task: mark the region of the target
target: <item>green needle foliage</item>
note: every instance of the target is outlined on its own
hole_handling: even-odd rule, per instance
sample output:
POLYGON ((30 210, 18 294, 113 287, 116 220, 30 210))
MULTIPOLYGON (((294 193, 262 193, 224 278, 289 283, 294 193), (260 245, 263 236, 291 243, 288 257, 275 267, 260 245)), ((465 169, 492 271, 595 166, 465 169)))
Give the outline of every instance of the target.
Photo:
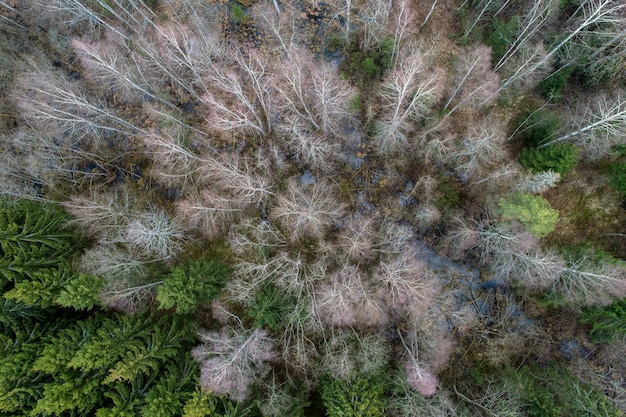
POLYGON ((78 309, 89 309, 99 303, 98 295, 103 285, 102 279, 92 275, 76 274, 72 269, 72 262, 80 253, 82 242, 75 230, 67 226, 69 216, 58 207, 50 204, 41 204, 30 201, 13 201, 3 198, 0 202, 0 287, 3 291, 3 297, 17 302, 40 307, 60 306, 78 309))
POLYGON ((555 364, 550 364, 545 367, 525 366, 517 370, 508 370, 517 381, 529 416, 536 417, 553 417, 576 416, 599 417, 617 417, 623 414, 613 405, 608 397, 598 389, 582 381, 563 367, 555 364))
POLYGON ((515 138, 522 141, 528 147, 534 148, 548 141, 557 135, 561 126, 561 117, 554 113, 544 109, 530 110, 521 114, 516 131, 515 138))
POLYGON ((0 202, 0 275, 4 280, 4 284, 8 281, 15 282, 31 278, 33 274, 43 269, 56 269, 60 263, 69 259, 75 252, 80 242, 75 232, 65 226, 69 216, 56 206, 39 204, 28 201, 13 201, 3 198, 0 202))
POLYGON ((254 320, 254 327, 265 327, 273 330, 277 330, 282 327, 285 315, 292 306, 291 300, 285 300, 285 298, 273 285, 267 285, 260 290, 256 295, 254 299, 254 303, 246 310, 246 314, 254 320))
POLYGON ((503 217, 507 220, 518 220, 532 233, 539 238, 543 237, 553 231, 559 219, 559 212, 551 207, 549 202, 542 197, 528 194, 517 193, 507 198, 500 198, 499 205, 503 217))
POLYGON ((519 159, 520 163, 534 173, 538 173, 550 170, 558 173, 564 175, 569 172, 575 166, 579 159, 579 148, 572 144, 555 144, 542 149, 534 148, 525 148, 521 153, 519 159))
POLYGON ((377 375, 370 376, 362 375, 349 382, 336 378, 326 378, 321 388, 321 396, 328 417, 380 417, 385 416, 385 404, 384 385, 382 379, 377 375))
POLYGON ((201 304, 207 303, 216 298, 227 282, 232 272, 230 267, 218 261, 201 259, 188 261, 174 268, 164 279, 163 283, 158 290, 157 300, 161 309, 168 309, 176 307, 176 313, 183 314, 191 312, 201 304))
POLYGON ((581 318, 581 322, 592 325, 588 335, 594 343, 609 343, 619 341, 626 341, 626 298, 605 307, 591 307, 583 309, 583 313, 581 318))
POLYGON ((129 415, 173 416, 182 414, 182 409, 196 382, 197 367, 187 351, 191 340, 189 330, 184 330, 182 322, 165 317, 158 320, 152 317, 115 315, 106 317, 96 315, 74 323, 55 333, 46 335, 39 344, 29 372, 47 380, 34 406, 31 415, 91 415, 94 411, 96 416, 129 415))

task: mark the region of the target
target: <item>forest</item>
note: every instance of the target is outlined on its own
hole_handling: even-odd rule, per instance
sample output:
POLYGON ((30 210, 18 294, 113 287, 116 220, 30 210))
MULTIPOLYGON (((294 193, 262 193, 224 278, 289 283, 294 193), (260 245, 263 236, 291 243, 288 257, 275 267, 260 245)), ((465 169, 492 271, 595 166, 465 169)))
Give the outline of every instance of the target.
POLYGON ((626 0, 0 0, 0 417, 158 417, 621 417, 626 409, 626 0))

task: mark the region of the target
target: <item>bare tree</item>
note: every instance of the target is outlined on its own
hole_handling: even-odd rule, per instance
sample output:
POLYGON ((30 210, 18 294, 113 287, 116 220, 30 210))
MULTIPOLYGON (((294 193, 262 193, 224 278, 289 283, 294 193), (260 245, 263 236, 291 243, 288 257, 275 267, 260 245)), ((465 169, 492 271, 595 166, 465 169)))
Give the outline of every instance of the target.
POLYGON ((334 140, 329 140, 322 132, 312 129, 308 126, 297 116, 292 115, 284 118, 280 128, 280 132, 284 137, 289 150, 304 164, 319 172, 328 173, 334 168, 338 158, 341 154, 341 142, 334 140))
POLYGON ((512 84, 530 76, 550 62, 553 58, 564 46, 577 37, 589 30, 591 30, 599 25, 619 23, 622 18, 619 14, 626 6, 623 2, 617 2, 613 0, 584 0, 578 8, 566 23, 569 28, 567 35, 543 53, 533 53, 521 58, 520 63, 515 64, 516 69, 513 74, 504 79, 495 95, 501 92, 512 84))
POLYGON ((258 3, 252 6, 252 14, 261 27, 276 40, 277 44, 267 42, 268 47, 273 47, 277 54, 281 54, 287 52, 293 46, 298 43, 298 27, 296 9, 292 9, 288 8, 283 12, 279 14, 273 12, 262 4, 258 3))
POLYGON ((90 42, 86 40, 74 39, 72 45, 85 69, 86 74, 92 81, 95 87, 108 94, 114 94, 116 100, 129 103, 136 103, 146 97, 152 100, 159 101, 171 108, 176 108, 172 103, 161 98, 155 88, 145 82, 145 78, 138 74, 135 66, 128 63, 124 57, 127 51, 120 48, 120 42, 123 46, 126 40, 117 38, 109 39, 116 35, 110 34, 109 38, 96 42, 90 42))
POLYGON ((598 99, 591 101, 587 107, 584 116, 575 118, 578 128, 566 134, 539 145, 540 149, 548 146, 578 137, 583 141, 592 154, 607 152, 611 145, 621 143, 626 136, 626 93, 619 91, 616 97, 612 99, 606 96, 602 96, 598 99), (597 109, 592 110, 595 106, 597 109))
POLYGON ((535 174, 527 174, 520 178, 519 182, 516 184, 515 189, 521 192, 542 193, 555 186, 560 180, 560 173, 549 170, 535 174))
POLYGON ((420 26, 421 27, 425 26, 430 18, 436 7, 438 3, 438 0, 433 0, 433 1, 432 5, 427 14, 424 18, 420 26))
POLYGON ((99 241, 108 242, 116 240, 119 236, 123 234, 123 229, 130 219, 132 201, 127 192, 120 196, 113 193, 99 193, 93 192, 89 195, 85 196, 75 196, 62 203, 63 207, 75 217, 75 222, 92 237, 96 237, 99 241))
POLYGON ((383 38, 391 35, 389 28, 389 23, 392 11, 393 1, 389 0, 378 0, 374 1, 369 1, 363 4, 363 6, 355 16, 354 21, 362 33, 361 42, 360 46, 362 50, 369 50, 375 45, 381 42, 383 38))
POLYGON ((131 221, 126 225, 125 235, 129 245, 133 248, 143 253, 145 257, 163 260, 168 260, 176 257, 183 247, 183 243, 188 239, 179 220, 168 215, 162 211, 148 211, 146 212, 133 214, 131 221))
POLYGON ((506 136, 505 127, 500 120, 496 120, 495 116, 491 116, 472 123, 468 128, 466 134, 463 135, 458 151, 453 154, 457 162, 457 170, 464 175, 477 179, 481 179, 484 171, 493 169, 498 161, 504 160, 507 156, 506 147, 506 136))
POLYGON ((420 359, 419 348, 415 336, 409 338, 409 343, 405 340, 400 329, 397 329, 397 335, 399 336, 401 343, 405 350, 404 353, 405 358, 403 362, 405 371, 407 376, 407 381, 410 386, 425 396, 432 396, 436 391, 438 384, 438 380, 435 374, 431 372, 427 364, 420 359))
POLYGON ((589 248, 577 259, 569 259, 567 267, 563 269, 552 290, 566 301, 575 305, 607 305, 618 299, 622 299, 626 294, 626 263, 617 260, 613 262, 606 260, 599 260, 594 257, 594 248, 589 248))
POLYGON ((155 261, 140 258, 136 252, 122 246, 106 243, 89 248, 82 256, 78 267, 80 271, 96 275, 104 279, 105 283, 101 295, 103 304, 112 308, 132 313, 142 310, 152 302, 156 295, 156 290, 162 281, 156 280, 153 267, 155 261))
POLYGON ((492 267, 502 279, 513 279, 518 280, 532 290, 539 290, 544 289, 552 285, 563 270, 564 264, 562 258, 550 251, 539 250, 536 238, 530 233, 506 222, 483 224, 478 226, 479 240, 479 246, 484 260, 489 259, 492 267))
POLYGON ((315 295, 316 309, 317 313, 324 322, 332 326, 350 326, 354 328, 382 325, 385 321, 386 315, 379 300, 374 294, 374 289, 366 284, 365 276, 359 271, 358 267, 351 265, 341 265, 339 269, 330 275, 327 282, 320 284, 315 295))
POLYGON ((257 219, 247 219, 231 229, 228 239, 229 244, 233 251, 239 255, 254 255, 266 250, 279 249, 283 248, 287 246, 287 239, 283 234, 268 221, 257 219))
POLYGON ((306 237, 310 237, 318 239, 322 238, 325 233, 341 216, 344 210, 343 204, 337 201, 335 187, 327 180, 319 180, 308 190, 298 178, 291 178, 288 183, 286 192, 277 196, 277 204, 270 213, 270 217, 279 221, 290 231, 290 239, 299 240, 306 237))
POLYGON ((273 85, 277 90, 277 100, 282 111, 297 118, 315 131, 320 131, 326 135, 341 138, 353 119, 352 111, 350 105, 355 93, 347 81, 341 79, 336 68, 333 64, 315 59, 312 54, 302 48, 292 47, 287 51, 285 58, 281 63, 279 73, 273 85))
MULTIPOLYGON (((498 0, 479 0, 475 6, 478 10, 472 21, 468 26, 463 36, 465 38, 469 35, 479 22, 493 9, 497 6, 498 0)), ((506 0, 503 4, 498 11, 493 14, 494 17, 502 10, 507 6, 510 0, 506 0)), ((465 0, 459 8, 460 9, 468 3, 465 0)))
POLYGON ((220 131, 229 132, 233 130, 265 137, 271 133, 274 116, 274 109, 271 103, 269 91, 270 87, 269 70, 267 61, 256 52, 250 51, 246 53, 236 50, 232 55, 233 63, 226 62, 214 64, 208 73, 206 82, 212 90, 202 96, 202 100, 209 110, 207 121, 211 127, 220 131))
POLYGON ((410 0, 401 0, 396 3, 395 9, 392 9, 393 16, 392 23, 394 30, 393 36, 394 42, 394 51, 392 57, 392 62, 396 62, 399 57, 399 50, 403 47, 404 41, 411 31, 410 26, 415 20, 415 13, 411 6, 410 0))
POLYGON ((220 195, 213 190, 209 189, 199 191, 195 190, 190 192, 188 196, 176 203, 177 217, 194 231, 198 232, 204 237, 212 240, 220 238, 227 232, 229 227, 239 219, 242 209, 234 205, 232 201, 220 195))
POLYGON ((386 153, 397 151, 408 145, 408 134, 414 121, 427 114, 431 105, 439 95, 441 88, 441 79, 437 72, 428 73, 423 56, 416 52, 400 56, 395 68, 391 71, 381 85, 380 96, 382 106, 380 119, 376 124, 374 134, 381 152, 386 153))
POLYGON ((224 328, 219 332, 207 332, 199 334, 203 344, 194 348, 192 352, 194 359, 200 363, 200 384, 202 388, 218 395, 228 395, 232 399, 239 402, 246 400, 249 396, 251 387, 257 379, 264 377, 270 371, 268 363, 276 357, 274 342, 266 330, 259 329, 249 330, 241 328, 224 328))
POLYGON ((428 309, 438 288, 430 275, 426 265, 418 260, 416 251, 409 249, 388 260, 381 262, 378 270, 374 275, 374 281, 379 289, 379 293, 386 303, 386 306, 392 310, 406 312, 413 315, 418 315, 428 309))
POLYGON ((334 376, 347 380, 351 380, 359 374, 370 374, 381 370, 389 359, 389 349, 385 340, 380 334, 360 334, 353 329, 334 329, 330 335, 325 341, 321 347, 323 354, 321 358, 321 364, 324 370, 330 373, 334 376))
POLYGON ((229 155, 218 159, 203 155, 202 159, 200 182, 208 184, 221 190, 224 196, 230 200, 234 206, 241 208, 255 207, 267 201, 274 193, 271 191, 272 181, 262 169, 257 169, 253 161, 243 157, 229 155))
POLYGON ((523 20, 512 43, 500 59, 494 66, 494 70, 497 71, 501 68, 506 65, 509 60, 536 35, 553 16, 558 10, 559 5, 558 1, 552 0, 537 0, 532 3, 530 8, 523 20))
POLYGON ((338 240, 339 246, 350 260, 359 263, 366 263, 372 259, 376 254, 374 250, 377 238, 379 219, 374 215, 362 215, 357 213, 349 216, 345 221, 343 230, 340 232, 338 240))
POLYGON ((206 26, 199 24, 193 25, 195 32, 189 28, 178 24, 165 24, 157 27, 155 31, 156 39, 139 39, 142 54, 137 55, 136 61, 142 63, 147 70, 166 77, 174 85, 178 86, 197 101, 202 101, 202 96, 209 93, 208 81, 212 66, 221 61, 226 51, 226 45, 220 33, 216 30, 203 30, 206 26))
MULTIPOLYGON (((598 82, 608 79, 609 81, 618 82, 626 77, 626 19, 622 19, 615 30, 601 35, 605 39, 599 48, 595 43, 584 41, 578 42, 583 44, 585 50, 591 50, 586 68, 586 72, 591 80, 598 82)), ((596 39, 599 35, 595 31, 591 34, 590 38, 596 39)))
MULTIPOLYGON (((70 135, 78 140, 82 139, 96 142, 106 133, 129 135, 134 135, 147 132, 125 119, 118 116, 102 102, 93 102, 82 92, 77 84, 64 80, 59 74, 49 70, 42 69, 26 73, 17 81, 17 87, 14 96, 25 117, 42 130, 55 131, 60 135, 70 135)), ((45 68, 45 64, 38 65, 45 68)))
POLYGON ((476 107, 486 103, 493 97, 493 93, 497 90, 499 82, 499 77, 495 72, 491 71, 491 49, 484 45, 479 44, 466 47, 459 53, 459 58, 455 65, 455 72, 454 79, 456 84, 443 108, 448 110, 447 117, 461 107, 476 107), (449 106, 456 101, 455 105, 451 107, 449 106))

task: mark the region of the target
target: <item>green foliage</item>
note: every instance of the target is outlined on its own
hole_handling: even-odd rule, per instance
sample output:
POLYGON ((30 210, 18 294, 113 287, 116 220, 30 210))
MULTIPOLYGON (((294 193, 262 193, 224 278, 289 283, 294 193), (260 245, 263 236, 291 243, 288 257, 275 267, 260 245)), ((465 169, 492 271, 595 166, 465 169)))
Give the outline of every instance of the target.
POLYGON ((519 17, 514 15, 508 22, 498 18, 492 20, 485 43, 492 48, 492 58, 493 62, 498 62, 504 55, 512 43, 519 26, 519 17))
POLYGON ((225 396, 219 396, 196 389, 191 395, 184 406, 182 417, 249 417, 257 414, 252 406, 247 406, 239 404, 233 402, 225 396))
POLYGON ((366 87, 372 82, 379 80, 384 75, 385 71, 391 67, 393 54, 395 46, 395 42, 393 38, 385 38, 377 46, 366 52, 359 50, 357 40, 354 38, 348 47, 346 60, 342 64, 342 72, 348 77, 354 80, 361 87, 366 87))
POLYGON ((30 305, 35 305, 43 307, 50 307, 53 303, 61 289, 71 278, 67 271, 61 271, 57 269, 39 269, 30 273, 31 280, 19 281, 14 285, 13 289, 4 293, 3 297, 12 300, 30 305))
POLYGON ((626 197, 626 162, 615 162, 610 165, 609 169, 610 177, 610 184, 621 194, 626 197))
POLYGON ((33 406, 43 393, 43 379, 32 370, 32 365, 37 355, 42 338, 54 330, 54 326, 43 326, 27 318, 29 325, 28 329, 24 327, 22 322, 20 327, 4 328, 5 332, 0 333, 0 414, 17 412, 27 410, 33 406))
POLYGON ((515 369, 510 369, 506 371, 517 383, 520 388, 524 404, 527 412, 530 416, 551 417, 576 416, 597 417, 617 417, 623 415, 598 388, 582 381, 563 367, 555 364, 550 364, 544 367, 532 366, 525 366, 515 369))
POLYGON ((163 284, 159 287, 157 297, 160 309, 167 309, 176 307, 176 313, 183 314, 191 312, 200 304, 209 302, 216 297, 226 284, 232 272, 230 267, 218 261, 203 259, 188 261, 174 268, 164 279, 163 284))
POLYGON ((67 227, 68 215, 58 207, 51 205, 44 205, 28 201, 13 201, 3 198, 0 202, 0 275, 7 281, 16 282, 32 278, 32 274, 42 269, 55 268, 76 253, 76 249, 80 242, 75 232, 67 227))
POLYGON ((609 253, 601 249, 599 249, 589 243, 581 243, 575 245, 562 247, 560 251, 567 263, 571 267, 579 267, 583 262, 590 267, 601 267, 604 265, 614 264, 612 265, 623 263, 624 261, 614 257, 609 253))
POLYGON ((210 417, 215 415, 217 407, 217 397, 213 395, 204 392, 197 389, 185 403, 183 411, 183 417, 210 417))
POLYGON ((0 299, 0 333, 5 334, 12 334, 20 330, 31 329, 34 322, 44 320, 46 317, 46 311, 39 307, 7 299, 0 299))
POLYGON ((88 309, 99 303, 98 296, 103 284, 99 277, 83 274, 75 274, 72 270, 72 261, 80 253, 81 241, 75 231, 67 226, 68 215, 57 206, 41 204, 29 201, 11 201, 3 198, 0 202, 0 278, 0 287, 4 287, 4 298, 30 305, 44 307, 56 306, 71 307, 78 309, 88 309))
POLYGON ((381 377, 377 376, 369 376, 363 375, 350 382, 345 381, 337 378, 327 378, 323 381, 321 389, 321 396, 328 417, 380 417, 385 416, 385 406, 384 385, 381 377))
POLYGON ((246 18, 246 13, 242 6, 238 3, 234 1, 231 5, 230 14, 231 20, 236 24, 240 25, 244 23, 247 17, 246 18))
POLYGON ((458 207, 461 201, 461 196, 458 188, 451 177, 447 175, 442 174, 437 177, 438 181, 437 189, 439 196, 435 202, 436 207, 446 214, 451 208, 458 207))
POLYGON ((562 91, 570 78, 576 69, 576 67, 572 65, 566 65, 559 68, 548 77, 540 82, 537 86, 537 89, 540 94, 547 99, 553 102, 559 101, 562 96, 562 91))
POLYGON ((104 285, 104 280, 98 276, 80 273, 66 283, 62 288, 55 301, 55 304, 68 308, 73 308, 78 310, 91 309, 95 306, 100 304, 99 294, 104 285))
POLYGON ((182 414, 183 407, 197 379, 196 364, 188 353, 190 339, 189 330, 184 330, 182 322, 165 317, 157 320, 151 317, 114 315, 109 317, 93 316, 71 324, 65 328, 44 338, 29 369, 39 378, 44 379, 43 392, 33 408, 32 415, 62 415, 69 414, 105 416, 122 415, 169 416, 182 414))
POLYGON ((534 173, 538 173, 550 170, 558 173, 564 175, 570 171, 577 164, 579 157, 579 148, 572 144, 556 144, 543 148, 525 148, 521 153, 519 159, 520 163, 534 173))
POLYGON ((283 326, 285 315, 291 307, 291 302, 286 301, 284 296, 272 285, 267 285, 256 294, 253 302, 246 311, 246 315, 254 320, 254 327, 265 327, 273 330, 277 330, 283 326))
POLYGON ((609 343, 617 341, 626 341, 626 298, 605 307, 592 307, 584 308, 582 314, 581 319, 582 323, 591 324, 591 328, 589 332, 590 340, 595 343, 609 343))
POLYGON ((499 205, 503 217, 507 220, 515 219, 520 221, 527 229, 537 237, 543 237, 553 231, 559 219, 559 212, 551 207, 549 202, 542 197, 528 194, 516 193, 507 198, 500 198, 499 205))
POLYGON ((529 111, 522 113, 518 120, 515 137, 523 142, 528 147, 534 148, 548 141, 556 136, 561 126, 561 118, 556 114, 544 109, 529 111))

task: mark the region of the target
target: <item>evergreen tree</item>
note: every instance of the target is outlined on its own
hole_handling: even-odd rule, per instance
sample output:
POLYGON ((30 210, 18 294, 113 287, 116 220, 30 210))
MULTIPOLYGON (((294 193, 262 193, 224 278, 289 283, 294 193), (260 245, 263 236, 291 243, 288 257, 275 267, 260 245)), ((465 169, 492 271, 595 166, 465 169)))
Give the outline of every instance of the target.
POLYGON ((98 277, 84 274, 78 275, 72 269, 72 262, 79 253, 82 246, 82 242, 76 231, 68 226, 68 215, 58 207, 50 204, 41 204, 30 201, 13 201, 4 198, 0 202, 0 285, 4 298, 30 305, 44 307, 56 306, 72 307, 79 309, 91 308, 98 303, 98 295, 103 283, 98 277))
POLYGON ((367 376, 363 375, 350 382, 335 378, 327 378, 323 384, 321 390, 321 394, 324 405, 326 408, 327 416, 332 417, 380 417, 385 416, 385 405, 384 386, 380 377, 376 376, 367 376))
POLYGON ((163 284, 159 287, 157 297, 161 310, 176 307, 176 312, 182 314, 192 312, 200 303, 207 303, 216 297, 225 285, 231 273, 230 267, 218 261, 212 260, 201 259, 197 260, 191 260, 176 267, 165 278, 163 284))
POLYGON ((540 238, 545 236, 554 230, 559 218, 559 212, 551 207, 548 201, 542 197, 528 194, 517 193, 507 198, 501 198, 499 204, 502 214, 506 220, 518 220, 526 226, 531 233, 540 238))
POLYGON ((558 144, 543 148, 525 148, 521 153, 518 161, 532 172, 537 173, 550 170, 558 173, 564 175, 570 171, 577 164, 579 157, 579 150, 574 144, 558 144))

